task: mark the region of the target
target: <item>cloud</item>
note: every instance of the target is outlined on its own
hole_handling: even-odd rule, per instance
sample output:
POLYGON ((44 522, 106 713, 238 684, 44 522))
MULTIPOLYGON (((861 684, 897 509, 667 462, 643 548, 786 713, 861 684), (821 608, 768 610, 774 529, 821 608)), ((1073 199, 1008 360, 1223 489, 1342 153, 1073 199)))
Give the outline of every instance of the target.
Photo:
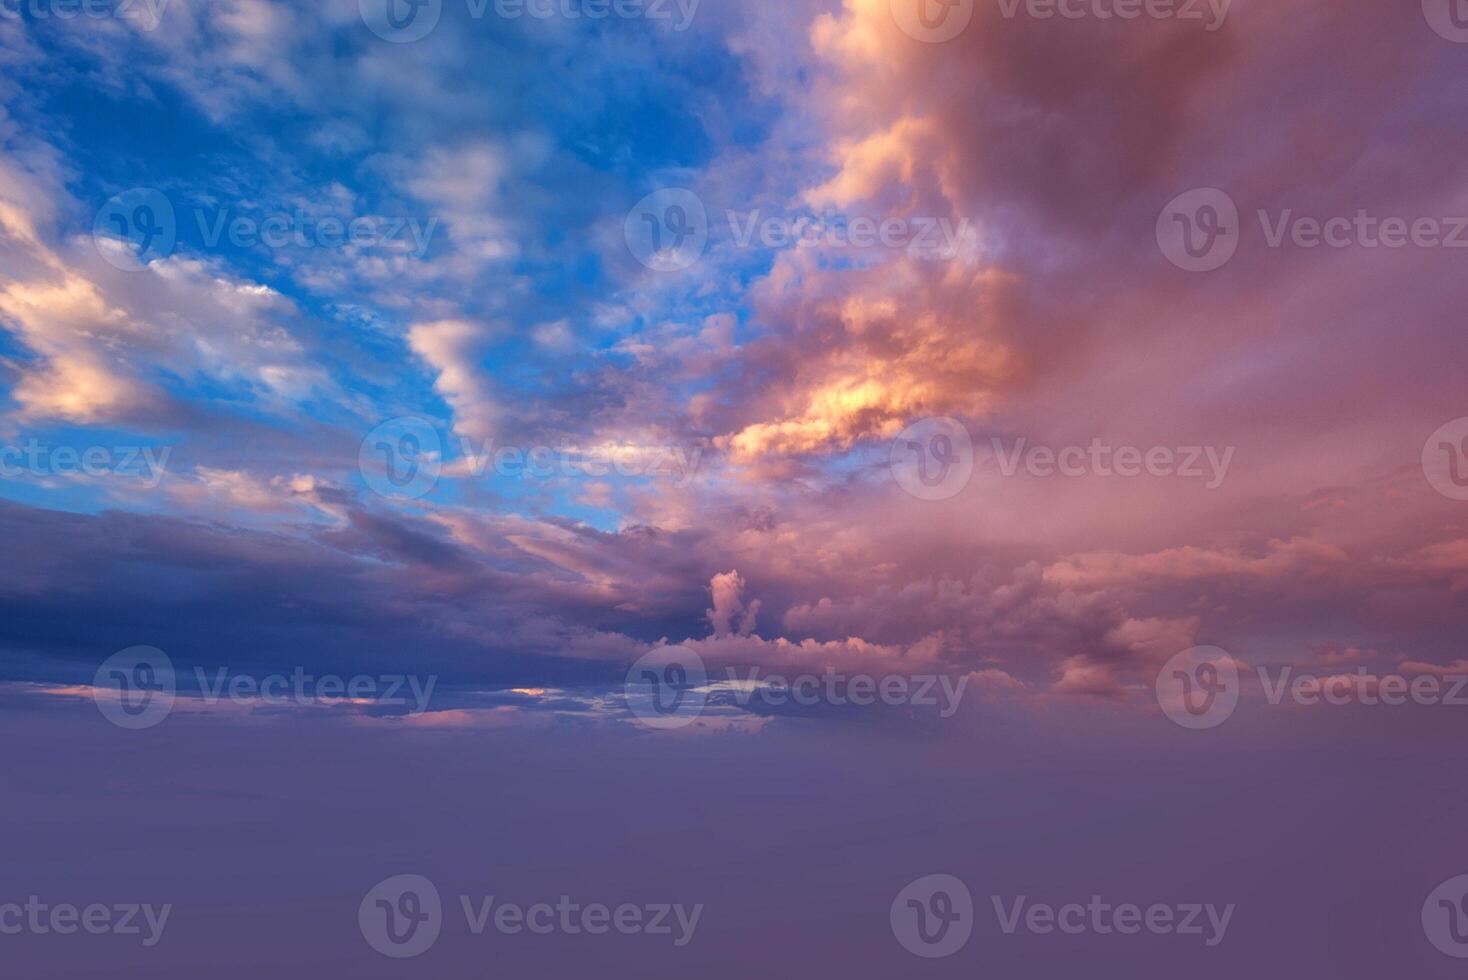
POLYGON ((745 586, 744 580, 736 570, 714 575, 709 584, 714 606, 706 614, 716 637, 721 637, 733 635, 742 637, 750 635, 756 626, 761 601, 757 599, 746 605, 743 594, 745 586))
POLYGON ((444 320, 435 322, 415 324, 409 331, 408 340, 412 350, 439 373, 434 387, 454 409, 454 431, 467 439, 486 440, 494 436, 500 411, 493 398, 479 359, 485 339, 485 330, 464 320, 444 320))

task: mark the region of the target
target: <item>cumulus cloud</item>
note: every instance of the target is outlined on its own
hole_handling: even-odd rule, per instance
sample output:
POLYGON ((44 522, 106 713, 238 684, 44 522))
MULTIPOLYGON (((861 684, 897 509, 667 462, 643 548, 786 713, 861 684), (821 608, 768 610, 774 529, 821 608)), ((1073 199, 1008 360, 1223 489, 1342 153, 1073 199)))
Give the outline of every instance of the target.
POLYGON ((415 324, 410 330, 408 337, 410 348, 438 373, 435 388, 454 409, 454 430, 463 437, 476 440, 486 440, 494 436, 499 413, 479 358, 485 338, 485 330, 462 319, 415 324))

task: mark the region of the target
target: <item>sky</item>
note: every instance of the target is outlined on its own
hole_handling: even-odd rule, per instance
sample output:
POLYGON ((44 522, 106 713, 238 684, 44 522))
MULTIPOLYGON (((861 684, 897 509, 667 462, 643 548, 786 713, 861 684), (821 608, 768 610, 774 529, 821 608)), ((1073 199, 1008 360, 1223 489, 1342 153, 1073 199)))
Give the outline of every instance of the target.
POLYGON ((0 936, 34 977, 481 974, 488 964, 663 976, 1044 972, 1106 958, 1117 976, 1233 976, 1271 961, 1294 974, 1449 976, 1468 953, 1468 885, 1443 752, 1468 710, 1468 332, 1465 327, 1468 4, 1446 0, 0 0, 0 691, 15 808, 0 856, 0 936), (457 896, 517 893, 708 904, 686 947, 644 936, 472 936, 457 896), (1084 902, 1097 893, 1119 901, 1237 904, 1232 930, 1213 947, 1168 934, 1004 932, 989 898, 1084 902), (5 901, 170 901, 178 914, 156 947, 6 930, 5 901), (439 880, 443 938, 410 958, 374 947, 372 887, 403 873, 439 880), (952 951, 901 924, 909 882, 933 917, 955 900, 973 935, 952 951))

